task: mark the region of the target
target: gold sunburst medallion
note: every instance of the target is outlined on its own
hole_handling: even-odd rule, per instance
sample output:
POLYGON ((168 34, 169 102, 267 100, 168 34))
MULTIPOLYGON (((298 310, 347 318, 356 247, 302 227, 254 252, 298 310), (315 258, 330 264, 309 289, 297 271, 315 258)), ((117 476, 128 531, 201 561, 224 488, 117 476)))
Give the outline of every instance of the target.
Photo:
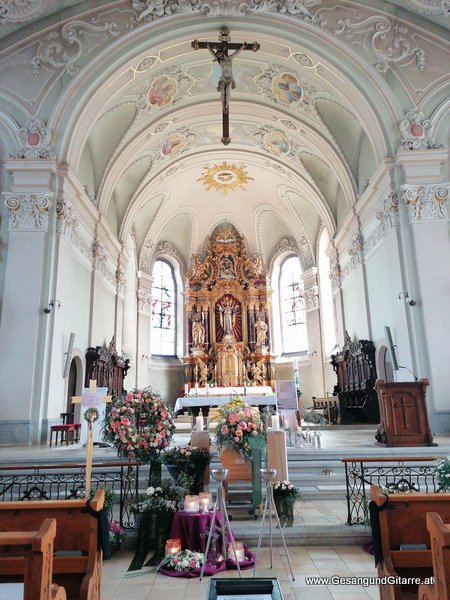
POLYGON ((229 191, 233 191, 238 188, 245 190, 244 184, 246 184, 254 178, 248 176, 246 169, 235 164, 228 164, 225 160, 222 164, 211 167, 204 167, 204 174, 196 181, 201 181, 206 187, 206 191, 213 189, 217 191, 222 191, 226 195, 229 191))

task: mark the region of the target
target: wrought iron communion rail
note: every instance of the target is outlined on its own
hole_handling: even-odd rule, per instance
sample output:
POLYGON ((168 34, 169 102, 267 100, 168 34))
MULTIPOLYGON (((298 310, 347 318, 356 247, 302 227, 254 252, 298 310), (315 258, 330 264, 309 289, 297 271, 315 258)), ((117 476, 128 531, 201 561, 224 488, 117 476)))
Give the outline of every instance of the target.
MULTIPOLYGON (((85 464, 70 464, 53 465, 27 465, 0 467, 0 501, 57 500, 83 498, 85 491, 85 464)), ((143 476, 141 462, 123 462, 97 463, 92 465, 91 489, 106 488, 114 491, 119 502, 119 514, 116 516, 117 506, 113 506, 113 516, 119 520, 121 526, 128 530, 134 527, 134 515, 131 509, 132 505, 137 503, 139 488, 139 475, 143 476)))
POLYGON ((370 485, 374 484, 386 488, 392 492, 417 492, 430 493, 439 492, 440 488, 434 473, 434 461, 443 457, 398 457, 394 458, 376 457, 364 458, 359 457, 355 458, 344 458, 340 460, 345 464, 347 509, 347 525, 366 524, 368 513, 368 504, 370 500, 370 485))

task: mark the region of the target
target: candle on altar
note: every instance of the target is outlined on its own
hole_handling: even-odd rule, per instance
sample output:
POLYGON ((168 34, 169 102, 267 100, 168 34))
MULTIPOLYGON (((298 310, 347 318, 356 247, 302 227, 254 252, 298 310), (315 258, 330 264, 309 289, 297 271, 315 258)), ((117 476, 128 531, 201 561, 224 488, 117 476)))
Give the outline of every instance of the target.
POLYGON ((185 384, 184 387, 184 393, 185 397, 187 397, 189 392, 189 388, 188 384, 185 384))
POLYGON ((196 431, 202 431, 203 427, 203 417, 201 416, 197 416, 195 422, 195 427, 196 431))
POLYGON ((206 393, 207 397, 209 394, 209 384, 207 383, 205 385, 206 393))
MULTIPOLYGON (((235 541, 234 544, 236 552, 236 557, 238 562, 241 562, 245 560, 245 552, 243 543, 235 541)), ((230 542, 227 549, 227 553, 229 557, 234 559, 235 557, 232 544, 230 542)))
POLYGON ((212 493, 202 492, 199 495, 199 505, 201 510, 202 508, 204 512, 207 512, 212 503, 212 493))
POLYGON ((272 429, 275 430, 280 430, 279 417, 278 413, 274 413, 276 414, 272 415, 271 420, 272 429))
POLYGON ((197 397, 198 393, 198 382, 195 382, 195 394, 197 397))
POLYGON ((199 511, 199 496, 197 495, 186 495, 184 501, 184 511, 187 512, 194 513, 199 511))
POLYGON ((169 539, 166 541, 165 548, 165 555, 172 554, 174 554, 181 551, 181 540, 176 538, 174 539, 169 539))

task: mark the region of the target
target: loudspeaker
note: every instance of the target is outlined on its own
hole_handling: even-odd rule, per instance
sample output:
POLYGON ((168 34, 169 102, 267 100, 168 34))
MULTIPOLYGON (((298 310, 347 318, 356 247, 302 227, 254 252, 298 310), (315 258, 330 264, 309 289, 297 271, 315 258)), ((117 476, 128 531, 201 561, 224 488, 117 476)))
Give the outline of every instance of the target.
POLYGON ((74 343, 75 333, 71 332, 66 353, 66 357, 64 366, 63 375, 64 378, 67 378, 69 374, 70 365, 72 358, 72 352, 74 343))

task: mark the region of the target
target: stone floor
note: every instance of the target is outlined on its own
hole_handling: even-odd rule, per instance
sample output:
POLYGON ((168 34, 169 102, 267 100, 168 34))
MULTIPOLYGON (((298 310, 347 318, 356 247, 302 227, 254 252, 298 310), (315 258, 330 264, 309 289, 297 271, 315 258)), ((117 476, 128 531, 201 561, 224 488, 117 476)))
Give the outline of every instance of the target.
MULTIPOLYGON (((257 576, 266 577, 278 577, 284 600, 324 600, 331 599, 366 600, 379 598, 378 585, 348 585, 344 584, 312 585, 307 582, 307 577, 329 577, 336 576, 350 578, 358 577, 363 578, 376 576, 372 557, 357 546, 338 546, 334 547, 317 546, 313 547, 289 547, 289 554, 295 579, 292 579, 284 549, 274 548, 273 559, 273 568, 269 569, 269 548, 262 548, 257 576)), ((103 570, 102 600, 160 600, 164 597, 168 600, 206 600, 209 582, 207 577, 201 582, 197 579, 171 578, 151 572, 127 575, 127 569, 131 561, 132 554, 128 552, 119 552, 111 560, 104 563, 103 570)), ((229 570, 217 575, 221 577, 237 577, 237 571, 229 570)), ((253 570, 241 572, 244 577, 252 577, 253 570)))

